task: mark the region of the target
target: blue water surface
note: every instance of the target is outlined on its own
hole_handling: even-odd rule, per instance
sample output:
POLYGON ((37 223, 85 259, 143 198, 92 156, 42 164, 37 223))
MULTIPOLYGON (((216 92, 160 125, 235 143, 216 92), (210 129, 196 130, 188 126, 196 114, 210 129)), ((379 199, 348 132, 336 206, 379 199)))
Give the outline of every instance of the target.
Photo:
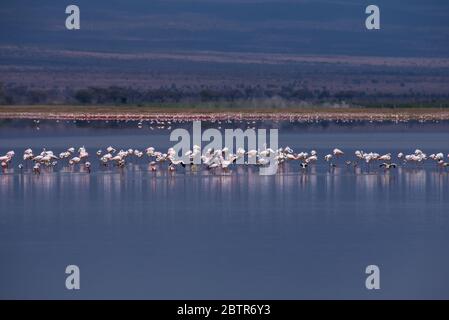
MULTIPOLYGON (((290 163, 273 176, 260 176, 256 168, 232 167, 229 173, 201 171, 195 173, 180 167, 174 174, 162 168, 155 173, 149 171, 147 157, 129 161, 125 168, 100 168, 94 154, 97 149, 113 145, 118 149, 155 147, 164 151, 174 144, 169 139, 170 130, 155 128, 146 122, 140 129, 135 122, 105 123, 5 120, 0 123, 0 156, 13 149, 16 153, 12 167, 0 173, 0 298, 51 298, 74 299, 88 298, 189 299, 264 299, 355 298, 360 299, 449 298, 449 173, 430 162, 421 166, 401 165, 395 170, 386 171, 375 165, 369 168, 361 164, 356 168, 346 166, 343 159, 337 160, 337 168, 331 169, 321 158, 335 147, 345 150, 345 159, 353 158, 354 150, 412 153, 418 147, 427 153, 440 152, 449 153, 449 123, 373 123, 365 122, 343 123, 239 123, 238 127, 279 128, 279 145, 292 147, 296 152, 316 150, 320 157, 318 164, 302 171, 297 164, 290 163), (39 153, 44 147, 58 153, 72 146, 76 148, 83 145, 87 147, 93 165, 91 174, 79 167, 72 169, 61 163, 52 171, 43 170, 40 175, 33 175, 28 168, 17 170, 24 149, 30 147, 39 153), (71 264, 79 266, 81 273, 81 289, 69 291, 65 286, 65 267, 71 264), (367 290, 365 268, 372 263, 380 267, 381 290, 367 290)), ((208 123, 204 127, 231 127, 235 124, 208 123)), ((189 128, 191 123, 170 125, 189 128)))

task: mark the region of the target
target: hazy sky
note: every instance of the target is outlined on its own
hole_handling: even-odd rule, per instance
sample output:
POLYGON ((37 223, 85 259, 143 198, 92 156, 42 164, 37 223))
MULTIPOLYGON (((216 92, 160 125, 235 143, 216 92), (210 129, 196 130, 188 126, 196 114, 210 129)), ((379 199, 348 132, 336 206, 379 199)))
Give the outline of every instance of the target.
POLYGON ((197 1, 183 0, 66 0, 0 0, 0 46, 19 45, 47 48, 59 48, 80 50, 134 52, 153 51, 193 51, 276 52, 302 54, 336 54, 398 56, 432 56, 449 57, 449 0, 375 0, 371 1, 349 0, 204 0, 197 1), (76 3, 81 8, 81 31, 69 31, 65 29, 65 6, 76 3), (381 11, 381 31, 366 31, 364 23, 366 17, 365 9, 368 4, 377 4, 381 11))

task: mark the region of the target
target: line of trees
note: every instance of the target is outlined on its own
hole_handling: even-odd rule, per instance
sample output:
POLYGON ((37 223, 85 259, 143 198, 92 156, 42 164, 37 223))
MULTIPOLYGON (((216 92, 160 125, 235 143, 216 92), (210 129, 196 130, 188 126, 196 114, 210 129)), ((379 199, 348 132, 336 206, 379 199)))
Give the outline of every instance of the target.
POLYGON ((429 102, 447 106, 449 101, 449 93, 443 94, 425 94, 411 91, 401 94, 384 93, 380 92, 369 95, 364 92, 347 90, 331 92, 324 87, 320 89, 309 89, 305 86, 287 85, 278 87, 268 85, 263 87, 259 85, 253 86, 236 85, 235 87, 223 86, 224 87, 200 86, 192 87, 188 86, 179 88, 174 86, 146 89, 138 89, 112 86, 108 87, 89 87, 77 90, 65 89, 37 89, 24 86, 4 85, 0 83, 0 104, 5 105, 69 104, 92 105, 135 105, 177 103, 252 101, 256 100, 277 98, 284 101, 295 102, 301 101, 312 102, 322 102, 375 103, 381 101, 391 101, 395 103, 429 102))

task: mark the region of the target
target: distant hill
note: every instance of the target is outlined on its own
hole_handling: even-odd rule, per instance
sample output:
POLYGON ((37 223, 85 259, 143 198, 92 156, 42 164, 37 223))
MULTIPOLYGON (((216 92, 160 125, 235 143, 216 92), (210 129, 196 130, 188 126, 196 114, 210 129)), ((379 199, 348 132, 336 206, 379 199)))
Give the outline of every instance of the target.
POLYGON ((348 0, 157 0, 80 0, 74 1, 81 8, 81 31, 69 31, 65 29, 65 6, 72 3, 52 0, 29 1, 23 0, 1 1, 0 8, 0 44, 34 46, 45 48, 91 51, 139 52, 158 51, 217 51, 332 55, 404 56, 425 57, 449 57, 449 1, 443 0, 380 0, 372 1, 348 0), (366 6, 374 3, 381 8, 381 31, 367 31, 364 26, 366 6))
POLYGON ((0 104, 80 104, 229 103, 287 106, 307 103, 398 105, 415 105, 448 106, 449 99, 449 1, 438 0, 418 1, 380 0, 373 2, 381 8, 381 31, 365 30, 365 7, 369 4, 359 0, 171 0, 149 1, 144 0, 76 1, 81 10, 81 31, 65 30, 65 3, 47 0, 37 1, 13 0, 0 3, 0 104))

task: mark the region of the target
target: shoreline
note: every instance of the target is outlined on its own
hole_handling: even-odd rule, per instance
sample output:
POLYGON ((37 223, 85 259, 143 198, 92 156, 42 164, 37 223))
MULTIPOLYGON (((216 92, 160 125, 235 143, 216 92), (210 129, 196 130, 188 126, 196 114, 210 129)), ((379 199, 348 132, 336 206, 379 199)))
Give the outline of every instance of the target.
POLYGON ((303 122, 326 121, 440 121, 449 120, 449 109, 437 108, 399 108, 395 109, 369 108, 318 108, 288 109, 276 109, 262 110, 246 109, 238 111, 229 110, 172 108, 128 107, 116 107, 50 106, 0 106, 0 119, 22 119, 45 120, 114 120, 143 121, 153 120, 164 121, 217 121, 229 120, 246 121, 296 121, 303 122))

